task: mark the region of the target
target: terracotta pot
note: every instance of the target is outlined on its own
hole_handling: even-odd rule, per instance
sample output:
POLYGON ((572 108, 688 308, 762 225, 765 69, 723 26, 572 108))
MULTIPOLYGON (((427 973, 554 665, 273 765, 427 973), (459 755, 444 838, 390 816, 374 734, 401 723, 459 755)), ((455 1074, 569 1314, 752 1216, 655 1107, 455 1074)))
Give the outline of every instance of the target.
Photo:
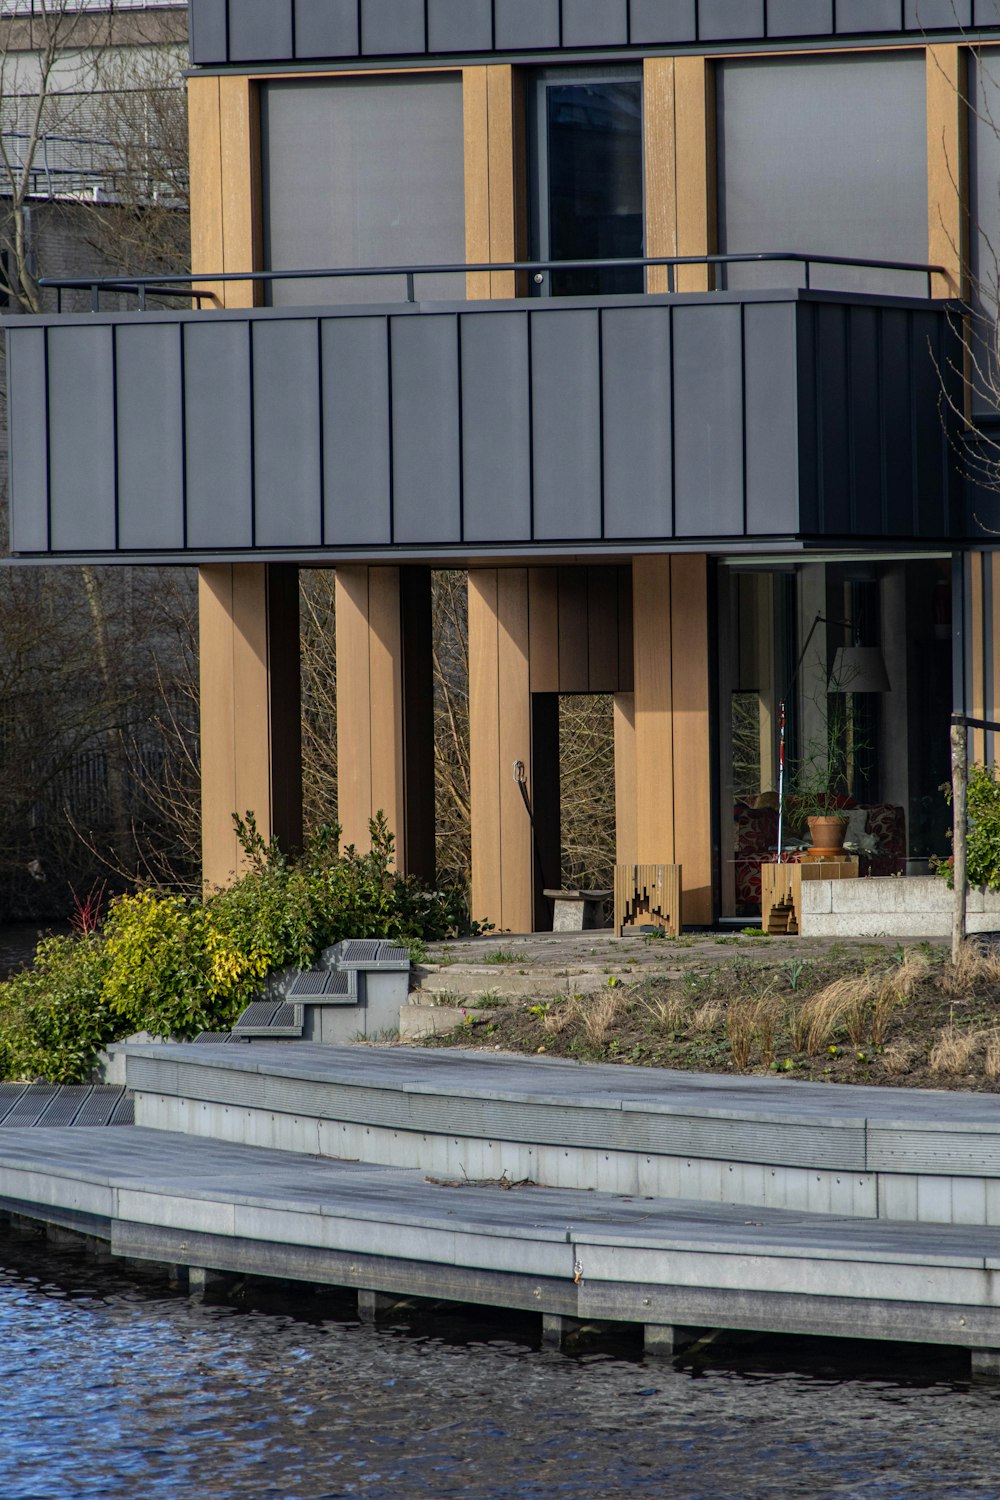
POLYGON ((848 823, 846 818, 837 814, 825 814, 807 818, 807 822, 813 843, 808 852, 812 856, 825 856, 835 858, 843 858, 844 844, 848 823))

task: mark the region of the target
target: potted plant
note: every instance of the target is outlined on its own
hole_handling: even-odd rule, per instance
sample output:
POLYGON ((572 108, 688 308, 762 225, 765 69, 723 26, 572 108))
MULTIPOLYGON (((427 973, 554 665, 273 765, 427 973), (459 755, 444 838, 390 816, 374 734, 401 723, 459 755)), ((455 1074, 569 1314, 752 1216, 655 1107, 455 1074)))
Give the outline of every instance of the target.
POLYGON ((828 721, 824 738, 811 741, 804 756, 793 764, 787 785, 785 817, 789 827, 800 832, 807 827, 811 840, 810 855, 842 858, 849 819, 846 809, 851 800, 850 765, 845 736, 831 717, 828 721))

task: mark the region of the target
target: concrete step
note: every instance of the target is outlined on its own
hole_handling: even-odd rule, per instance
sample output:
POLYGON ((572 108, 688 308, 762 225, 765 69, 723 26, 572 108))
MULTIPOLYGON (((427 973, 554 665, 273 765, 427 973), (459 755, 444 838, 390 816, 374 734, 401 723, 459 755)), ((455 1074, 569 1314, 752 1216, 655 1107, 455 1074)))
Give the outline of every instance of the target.
POLYGON ((214 1139, 479 1179, 530 1179, 551 1186, 907 1222, 1000 1225, 1000 1101, 994 1096, 797 1083, 791 1080, 717 1076, 468 1052, 261 1043, 250 1046, 123 1046, 128 1086, 134 1091, 137 1124, 214 1139))
POLYGON ((460 1006, 485 994, 514 999, 526 997, 541 999, 566 994, 593 994, 607 988, 609 978, 630 979, 633 975, 627 966, 611 966, 603 963, 594 965, 574 964, 561 968, 546 966, 469 965, 461 964, 438 966, 431 964, 415 966, 412 972, 411 1003, 453 1003, 460 1006))

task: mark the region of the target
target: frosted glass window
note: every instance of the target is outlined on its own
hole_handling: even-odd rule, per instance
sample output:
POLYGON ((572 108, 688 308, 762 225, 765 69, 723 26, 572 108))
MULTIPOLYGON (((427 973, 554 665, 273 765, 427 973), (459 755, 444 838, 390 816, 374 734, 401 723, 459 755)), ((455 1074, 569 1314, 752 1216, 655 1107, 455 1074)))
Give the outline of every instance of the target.
MULTIPOLYGON (((927 260, 928 230, 925 70, 922 52, 881 55, 723 62, 718 66, 719 202, 719 243, 724 253, 784 250, 924 264, 927 260)), ((926 295, 926 278, 913 275, 816 267, 811 284, 825 288, 926 295)), ((727 274, 730 286, 801 285, 801 271, 787 265, 733 269, 727 274)))
MULTIPOLYGON (((418 77, 275 82, 264 85, 262 102, 265 244, 268 269, 313 269, 462 263, 465 259, 464 144, 462 90, 460 74, 418 77)), ((405 281, 400 276, 273 283, 273 305, 298 305, 395 301, 405 296, 405 281)), ((465 276, 417 275, 415 289, 417 298, 464 297, 465 276)))

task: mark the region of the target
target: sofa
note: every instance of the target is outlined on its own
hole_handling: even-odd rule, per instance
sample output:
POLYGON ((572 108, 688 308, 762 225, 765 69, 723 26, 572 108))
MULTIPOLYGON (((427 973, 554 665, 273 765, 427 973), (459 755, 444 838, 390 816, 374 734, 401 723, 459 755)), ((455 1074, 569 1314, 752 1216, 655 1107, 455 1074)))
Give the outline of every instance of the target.
MULTIPOLYGON (((778 808, 771 805, 756 806, 748 802, 738 801, 734 804, 735 836, 735 894, 737 915, 749 915, 761 909, 761 863, 775 859, 778 835, 778 808)), ((906 838, 905 815, 902 807, 890 804, 863 805, 844 798, 840 804, 845 812, 865 810, 863 846, 847 852, 858 852, 860 876, 900 875, 906 871, 906 838)), ((801 842, 794 831, 794 806, 786 818, 783 836, 786 850, 801 842)))

